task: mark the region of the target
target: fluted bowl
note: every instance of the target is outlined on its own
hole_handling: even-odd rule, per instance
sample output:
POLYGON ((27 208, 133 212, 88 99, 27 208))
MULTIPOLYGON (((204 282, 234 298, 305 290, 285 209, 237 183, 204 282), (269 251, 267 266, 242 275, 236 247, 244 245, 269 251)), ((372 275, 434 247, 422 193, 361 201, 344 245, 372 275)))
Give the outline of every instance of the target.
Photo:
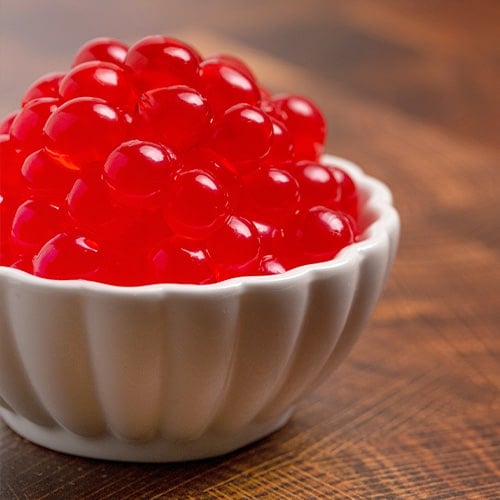
POLYGON ((395 255, 399 233, 399 219, 388 188, 346 160, 325 155, 324 162, 339 165, 352 177, 359 191, 362 234, 360 241, 345 248, 332 261, 302 266, 280 275, 236 278, 210 285, 161 284, 136 287, 120 287, 80 280, 62 281, 44 279, 13 269, 0 266, 0 414, 8 426, 30 441, 58 451, 96 458, 137 461, 179 461, 219 455, 239 448, 276 430, 286 423, 300 399, 334 370, 353 346, 377 301, 395 255))

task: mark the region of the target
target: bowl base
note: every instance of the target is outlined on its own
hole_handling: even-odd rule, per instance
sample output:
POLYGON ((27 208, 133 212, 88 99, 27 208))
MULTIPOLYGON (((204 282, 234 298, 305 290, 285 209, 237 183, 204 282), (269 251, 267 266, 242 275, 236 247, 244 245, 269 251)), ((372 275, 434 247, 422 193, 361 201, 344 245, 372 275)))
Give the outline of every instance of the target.
POLYGON ((162 437, 146 442, 135 442, 127 441, 110 434, 98 437, 86 437, 78 435, 60 427, 44 427, 36 424, 4 408, 0 408, 0 416, 11 429, 24 438, 40 446, 56 451, 73 455, 96 459, 137 462, 174 462, 194 460, 214 457, 228 453, 258 440, 276 431, 286 424, 293 412, 293 408, 289 410, 278 418, 264 422, 253 422, 234 433, 226 434, 207 432, 197 439, 186 441, 169 440, 162 437))

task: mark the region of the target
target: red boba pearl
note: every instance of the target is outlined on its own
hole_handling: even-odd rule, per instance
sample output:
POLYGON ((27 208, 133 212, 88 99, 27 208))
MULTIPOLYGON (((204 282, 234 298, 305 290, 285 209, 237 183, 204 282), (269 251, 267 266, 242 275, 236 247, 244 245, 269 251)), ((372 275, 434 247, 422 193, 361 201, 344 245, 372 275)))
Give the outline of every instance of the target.
POLYGON ((201 64, 205 66, 217 64, 231 67, 247 77, 251 82, 258 82, 253 72, 245 62, 238 58, 234 56, 227 54, 217 54, 204 59, 204 60, 201 64))
POLYGON ((326 126, 324 118, 321 112, 313 102, 303 97, 294 95, 287 94, 272 97, 271 102, 277 118, 282 120, 292 136, 296 158, 303 159, 317 160, 323 154, 326 134, 326 126))
POLYGON ((273 275, 285 273, 287 269, 284 264, 278 260, 278 258, 272 255, 265 255, 261 260, 258 267, 258 274, 267 275, 273 275))
POLYGON ((316 206, 302 212, 298 217, 295 228, 295 235, 298 245, 301 251, 301 263, 311 263, 325 261, 332 259, 343 248, 355 241, 355 231, 352 220, 349 216, 341 212, 337 212, 322 206, 316 206))
POLYGON ((112 63, 99 61, 89 61, 74 67, 61 81, 59 89, 62 100, 67 101, 77 97, 95 97, 104 99, 109 104, 115 106, 123 110, 134 111, 138 96, 136 91, 132 83, 131 75, 123 68, 112 63))
POLYGON ((230 199, 230 204, 232 208, 236 207, 240 203, 241 193, 241 177, 235 169, 232 163, 219 153, 212 149, 200 147, 196 147, 187 152, 183 157, 184 170, 194 170, 199 169, 209 173, 222 185, 227 192, 230 199))
POLYGON ((212 120, 212 116, 206 99, 194 89, 184 85, 177 85, 152 90, 147 92, 142 96, 139 111, 144 123, 151 131, 152 136, 177 151, 183 152, 192 148, 200 142, 207 132, 212 120))
POLYGON ((21 173, 25 183, 31 195, 39 199, 41 198, 56 202, 61 202, 66 196, 76 179, 77 175, 76 171, 68 169, 44 148, 35 151, 26 157, 21 168, 21 173))
POLYGON ((152 271, 153 276, 156 282, 169 283, 200 284, 205 284, 214 283, 217 279, 215 268, 211 258, 203 247, 195 243, 191 240, 185 240, 181 238, 170 238, 162 243, 158 249, 154 252, 151 259, 152 271))
POLYGON ((232 216, 207 242, 207 248, 209 255, 213 258, 216 265, 221 279, 225 279, 237 276, 256 274, 261 254, 260 241, 258 232, 253 224, 245 218, 237 216, 232 216))
POLYGON ((334 166, 329 168, 339 186, 340 196, 335 207, 336 208, 345 212, 352 216, 356 220, 358 216, 358 195, 356 187, 352 179, 344 170, 339 167, 334 166))
POLYGON ((66 102, 54 111, 45 124, 44 131, 49 140, 47 146, 56 156, 60 156, 65 165, 79 171, 87 165, 104 160, 112 150, 124 140, 128 131, 128 124, 123 114, 117 109, 102 99, 91 97, 79 97, 66 102))
POLYGON ((59 207, 41 200, 28 200, 19 206, 13 218, 11 234, 11 243, 18 253, 22 255, 34 255, 46 241, 62 229, 62 219, 59 207))
POLYGON ((280 256, 285 254, 289 249, 289 243, 285 229, 280 227, 277 227, 271 224, 267 224, 261 221, 252 220, 253 224, 258 231, 261 248, 261 252, 263 256, 267 255, 280 256))
POLYGON ((248 74, 248 70, 237 67, 232 63, 228 63, 220 60, 208 59, 201 63, 200 70, 199 88, 201 92, 209 101, 211 108, 215 115, 220 115, 232 106, 242 103, 246 103, 255 106, 259 104, 261 99, 259 87, 253 78, 248 74))
MULTIPOLYGON (((212 147, 233 162, 241 164, 256 162, 267 154, 270 148, 273 133, 271 121, 267 115, 258 108, 248 104, 242 103, 229 108, 215 125, 212 141, 212 147)), ((240 165, 235 165, 236 169, 240 169, 240 165)))
POLYGON ((59 233, 44 244, 33 260, 33 273, 37 276, 46 278, 62 280, 75 279, 82 279, 95 280, 99 278, 102 263, 101 250, 98 243, 84 236, 64 233, 59 233))
POLYGON ((124 43, 118 40, 111 38, 99 37, 88 41, 79 49, 72 64, 72 68, 82 63, 90 61, 101 61, 113 63, 119 65, 123 65, 128 51, 128 46, 124 43))
POLYGON ((131 46, 125 60, 125 64, 134 72, 138 86, 143 92, 151 89, 181 84, 191 86, 195 86, 198 80, 199 64, 201 57, 192 47, 178 40, 160 35, 146 37, 131 46))
POLYGON ((164 213, 165 221, 174 232, 187 238, 204 239, 219 229, 225 222, 229 216, 231 203, 230 194, 224 185, 223 179, 217 177, 215 173, 199 169, 186 170, 182 169, 175 175, 167 193, 167 198, 164 213))
POLYGON ((273 117, 271 117, 272 125, 272 138, 269 151, 263 161, 267 165, 275 166, 288 164, 294 159, 294 149, 291 136, 285 125, 280 121, 273 117))
POLYGON ((160 144, 136 140, 123 143, 110 153, 104 164, 103 178, 110 190, 112 198, 118 203, 128 207, 152 208, 157 205, 162 194, 166 188, 170 175, 178 169, 179 165, 177 157, 172 150, 160 144))
POLYGON ((31 101, 41 98, 49 97, 59 99, 59 84, 64 76, 64 72, 53 72, 45 75, 38 79, 33 83, 30 86, 22 98, 22 106, 24 106, 31 101))
POLYGON ((43 129, 48 119, 57 108, 59 103, 58 99, 51 97, 42 97, 44 98, 35 99, 28 102, 17 115, 12 124, 10 131, 10 137, 17 148, 27 153, 31 152, 44 146, 46 140, 43 133, 43 129))
POLYGON ((115 241, 126 233, 132 226, 134 222, 134 214, 129 210, 115 204, 111 199, 108 189, 99 176, 88 176, 84 178, 78 178, 71 188, 66 199, 66 208, 73 227, 90 236, 100 241, 115 241))
POLYGON ((16 111, 9 114, 3 118, 0 122, 0 135, 3 134, 9 134, 13 122, 17 115, 19 111, 16 111))
POLYGON ((252 219, 258 220, 271 225, 280 226, 286 225, 297 211, 299 207, 299 188, 297 182, 290 173, 281 169, 263 167, 250 173, 243 178, 242 199, 242 212, 247 216, 252 219))
POLYGON ((332 170, 328 167, 319 163, 305 160, 298 162, 290 167, 290 171, 294 176, 298 183, 300 191, 300 205, 304 208, 309 208, 316 205, 321 205, 333 209, 337 208, 341 195, 341 188, 332 170))

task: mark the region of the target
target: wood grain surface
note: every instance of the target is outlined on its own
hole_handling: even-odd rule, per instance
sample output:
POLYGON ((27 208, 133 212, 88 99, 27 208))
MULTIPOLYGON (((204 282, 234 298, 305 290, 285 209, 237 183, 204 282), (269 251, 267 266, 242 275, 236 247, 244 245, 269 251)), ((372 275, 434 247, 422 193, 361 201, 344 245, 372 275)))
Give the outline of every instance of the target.
POLYGON ((369 326, 348 359, 328 381, 303 401, 289 424, 275 434, 247 448, 216 459, 181 464, 145 465, 95 461, 54 453, 26 442, 0 423, 0 499, 277 498, 472 498, 500 498, 500 30, 500 3, 496 0, 348 0, 204 1, 118 0, 77 2, 62 0, 0 0, 0 115, 14 110, 25 86, 42 73, 66 67, 78 46, 92 36, 109 35, 131 42, 148 33, 169 33, 189 41, 204 53, 229 52, 246 58, 263 83, 275 91, 290 90, 310 96, 324 109, 329 125, 328 152, 350 158, 390 185, 402 220, 402 240, 394 270, 369 326))

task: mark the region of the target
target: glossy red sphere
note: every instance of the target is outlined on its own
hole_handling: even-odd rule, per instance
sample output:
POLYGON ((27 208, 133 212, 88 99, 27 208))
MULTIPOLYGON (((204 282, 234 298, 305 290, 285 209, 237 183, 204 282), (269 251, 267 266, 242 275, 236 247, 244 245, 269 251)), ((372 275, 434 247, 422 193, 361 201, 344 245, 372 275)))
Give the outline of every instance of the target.
POLYGON ((175 39, 159 35, 146 37, 131 46, 124 62, 134 73, 138 87, 143 91, 180 84, 191 86, 196 86, 198 79, 200 56, 194 49, 185 43, 175 39))
POLYGON ((262 222, 263 221, 253 220, 253 224, 258 232, 261 246, 261 252, 263 256, 268 255, 277 256, 281 256, 287 253, 289 249, 288 246, 287 234, 284 228, 275 226, 275 225, 262 222))
POLYGON ((48 97, 35 99, 27 103, 17 115, 12 124, 10 131, 10 136, 16 147, 26 153, 31 152, 44 146, 46 141, 43 131, 45 125, 48 119, 57 108, 59 103, 58 98, 48 97))
POLYGON ((9 134, 12 124, 18 113, 18 111, 16 111, 11 113, 6 116, 1 120, 0 121, 0 135, 3 134, 9 134))
POLYGON ((215 115, 220 115, 232 106, 242 103, 247 103, 255 106, 260 103, 260 90, 257 84, 249 73, 248 69, 243 69, 232 62, 214 59, 207 59, 201 63, 200 67, 199 90, 208 100, 212 110, 215 115))
POLYGON ((236 216, 232 216, 207 242, 207 249, 209 254, 213 259, 218 269, 220 279, 224 279, 236 276, 257 274, 261 253, 260 239, 258 232, 253 224, 248 220, 242 217, 236 216))
MULTIPOLYGON (((264 157, 268 152, 270 148, 273 133, 271 121, 267 115, 259 109, 248 104, 242 103, 229 108, 215 125, 212 142, 212 147, 230 160, 236 163, 243 163, 255 162, 264 157)), ((239 165, 235 167, 239 170, 239 165)))
POLYGON ((265 255, 259 262, 258 270, 258 274, 267 275, 272 275, 284 273, 287 269, 284 264, 280 262, 278 258, 272 255, 265 255))
POLYGON ((78 97, 95 97, 104 99, 107 103, 127 111, 134 111, 137 103, 138 96, 132 81, 130 73, 123 68, 112 63, 97 61, 90 61, 75 66, 70 72, 65 75, 60 84, 59 91, 62 100, 66 101, 78 97))
POLYGON ((32 196, 49 200, 53 202, 60 203, 66 196, 75 181, 77 177, 77 172, 66 168, 56 157, 52 155, 44 148, 35 151, 26 157, 21 168, 21 172, 24 182, 32 196))
POLYGON ((295 154, 297 159, 306 159, 317 160, 324 151, 324 147, 326 134, 326 126, 324 118, 322 114, 315 104, 310 100, 300 96, 292 95, 284 95, 274 96, 271 101, 276 117, 284 123, 291 135, 294 147, 295 154))
POLYGON ((72 65, 73 67, 85 62, 92 61, 100 61, 123 65, 128 51, 128 46, 124 43, 113 38, 99 37, 88 41, 79 49, 75 57, 72 65))
POLYGON ((71 279, 83 279, 98 280, 101 269, 102 258, 99 246, 96 242, 84 236, 64 233, 59 233, 45 243, 33 260, 33 273, 37 276, 47 278, 64 280, 71 279))
POLYGON ((343 213, 339 212, 320 206, 316 206, 304 211, 300 214, 296 223, 295 235, 300 252, 299 259, 300 263, 318 262, 332 259, 341 249, 355 241, 355 232, 351 218, 343 213))
POLYGON ((94 176, 76 179, 66 198, 66 209, 73 227, 90 236, 100 241, 116 240, 125 234, 133 226, 135 214, 113 202, 107 187, 100 177, 94 176))
POLYGON ((62 229, 62 219, 59 206, 40 200, 28 200, 19 206, 13 218, 11 234, 11 242, 19 254, 24 255, 32 255, 37 252, 42 245, 51 237, 62 229))
POLYGON ((45 75, 35 81, 28 89, 25 93, 22 99, 22 106, 25 106, 29 102, 33 100, 46 97, 59 98, 59 84, 64 76, 64 72, 53 72, 45 75))
POLYGON ((335 177, 332 169, 319 163, 305 160, 301 160, 293 165, 289 169, 297 181, 300 189, 300 203, 301 207, 309 208, 315 205, 321 205, 333 209, 337 208, 341 195, 340 185, 335 177))
POLYGON ((145 93, 142 97, 139 112, 142 116, 144 125, 148 128, 148 134, 177 151, 183 152, 192 148, 200 142, 206 135, 212 120, 212 116, 207 101, 199 92, 192 88, 184 85, 178 85, 151 90, 145 93))
POLYGON ((251 81, 257 83, 257 80, 255 75, 248 65, 241 59, 229 54, 216 54, 206 58, 205 58, 201 65, 203 67, 205 66, 218 64, 230 67, 236 70, 240 73, 244 75, 251 81))
POLYGON ((111 196, 117 203, 133 207, 153 207, 157 205, 163 192, 166 190, 169 177, 178 167, 178 161, 174 152, 166 147, 159 144, 143 141, 134 140, 123 143, 110 153, 104 164, 103 178, 110 190, 111 196))
POLYGON ((265 223, 277 226, 285 226, 299 209, 299 188, 297 182, 289 172, 276 168, 261 168, 252 172, 245 176, 243 181, 242 196, 243 197, 242 206, 243 213, 248 217, 265 223))
POLYGON ((211 258, 203 247, 195 243, 191 240, 184 240, 181 238, 171 238, 164 241, 154 252, 151 259, 152 273, 156 281, 168 283, 201 284, 207 284, 215 282, 217 278, 215 267, 211 258))
POLYGON ((102 99, 93 97, 79 97, 66 102, 54 111, 45 124, 44 131, 48 138, 47 147, 56 155, 60 156, 68 167, 76 170, 80 170, 89 164, 104 160, 114 148, 118 146, 127 136, 128 126, 124 115, 116 108, 112 106, 102 99))
POLYGON ((339 186, 340 192, 340 196, 337 204, 336 205, 336 209, 346 212, 355 219, 357 219, 358 213, 358 193, 355 184, 348 174, 341 168, 334 166, 329 168, 339 186))
POLYGON ((294 157, 294 148, 291 136, 285 125, 280 121, 273 117, 271 117, 272 125, 272 137, 269 150, 263 161, 266 164, 272 166, 279 166, 291 163, 294 157))
POLYGON ((230 210, 230 195, 221 179, 214 173, 200 169, 180 170, 175 176, 168 190, 164 210, 165 220, 173 232, 187 238, 202 239, 212 234, 223 225, 229 216, 230 210))

